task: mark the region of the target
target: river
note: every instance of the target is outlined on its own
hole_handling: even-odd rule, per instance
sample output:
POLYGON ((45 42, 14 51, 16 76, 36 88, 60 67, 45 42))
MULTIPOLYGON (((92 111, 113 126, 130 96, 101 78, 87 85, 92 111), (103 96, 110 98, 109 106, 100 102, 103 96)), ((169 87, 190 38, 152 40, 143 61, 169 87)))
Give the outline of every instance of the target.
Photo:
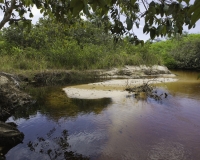
POLYGON ((60 87, 48 87, 33 89, 32 91, 37 96, 38 102, 33 106, 24 108, 16 112, 14 116, 9 118, 8 121, 14 122, 18 125, 18 129, 26 135, 22 143, 9 150, 6 156, 6 160, 47 160, 54 159, 58 160, 69 159, 115 160, 200 160, 200 80, 196 80, 199 73, 188 71, 173 71, 179 80, 171 83, 159 84, 158 92, 165 92, 169 95, 160 101, 156 101, 150 98, 146 100, 138 100, 130 96, 123 96, 116 99, 109 98, 95 99, 91 100, 87 99, 71 99, 67 97, 60 87))

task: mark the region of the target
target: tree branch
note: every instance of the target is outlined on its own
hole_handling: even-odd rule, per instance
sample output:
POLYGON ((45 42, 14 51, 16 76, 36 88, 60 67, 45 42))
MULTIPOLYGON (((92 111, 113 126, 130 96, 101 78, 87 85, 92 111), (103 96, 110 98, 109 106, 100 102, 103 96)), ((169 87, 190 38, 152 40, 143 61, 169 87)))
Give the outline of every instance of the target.
POLYGON ((6 10, 8 8, 8 4, 7 0, 5 0, 5 2, 6 10))
POLYGON ((33 21, 30 19, 23 18, 15 19, 11 18, 13 19, 8 20, 11 21, 15 21, 15 22, 23 20, 29 21, 33 21))
MULTIPOLYGON (((0 31, 2 29, 5 24, 9 21, 11 16, 16 3, 16 1, 15 0, 11 0, 11 4, 10 7, 5 6, 7 7, 4 13, 4 16, 1 22, 0 23, 0 31)), ((5 3, 7 3, 6 0, 5 3)))
POLYGON ((144 0, 142 0, 142 2, 147 12, 147 10, 148 10, 144 2, 144 0))

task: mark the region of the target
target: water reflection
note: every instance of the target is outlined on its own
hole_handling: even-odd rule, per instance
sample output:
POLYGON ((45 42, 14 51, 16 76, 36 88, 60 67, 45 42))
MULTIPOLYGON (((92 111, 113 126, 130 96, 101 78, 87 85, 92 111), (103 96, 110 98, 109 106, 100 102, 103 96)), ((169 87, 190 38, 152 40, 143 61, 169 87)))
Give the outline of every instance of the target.
POLYGON ((172 83, 158 84, 158 86, 161 86, 170 91, 170 92, 173 96, 190 97, 188 98, 200 99, 200 80, 197 79, 197 78, 200 73, 200 72, 192 71, 171 71, 175 74, 176 74, 178 79, 179 79, 176 83, 172 83))
MULTIPOLYGON (((74 139, 73 136, 77 139, 82 137, 87 138, 97 139, 97 144, 99 138, 105 138, 105 132, 98 132, 96 129, 94 133, 95 122, 93 117, 97 117, 97 115, 102 113, 113 101, 109 98, 95 99, 91 100, 73 99, 69 99, 64 92, 60 88, 50 87, 43 87, 41 88, 31 88, 31 92, 35 92, 37 102, 33 105, 29 107, 25 107, 19 108, 13 116, 7 121, 15 121, 19 125, 18 129, 25 134, 25 138, 24 143, 13 149, 12 155, 6 157, 12 159, 19 153, 19 159, 26 159, 28 154, 32 154, 31 159, 69 159, 69 158, 76 159, 88 159, 88 157, 82 155, 72 151, 68 145, 67 146, 68 142, 64 134, 66 132, 68 137, 68 132, 66 128, 66 124, 68 122, 68 126, 73 134, 71 136, 70 141, 74 139), (77 121, 75 125, 71 126, 69 122, 70 120, 77 121), (67 151, 62 148, 64 146, 59 146, 62 144, 67 147, 67 151), (30 151, 27 150, 25 143, 28 144, 30 151), (39 155, 31 153, 30 152, 40 153, 39 155), (63 130, 59 127, 61 126, 66 129, 63 130), (83 129, 87 126, 87 132, 83 129), (22 155, 23 151, 26 155, 24 156, 22 155), (62 132, 62 136, 58 135, 62 132), (91 131, 88 131, 90 127, 91 131), (48 134, 46 132, 49 130, 48 134)), ((91 146, 93 148, 93 152, 95 146, 91 146)), ((82 144, 78 146, 82 146, 82 144)))
POLYGON ((33 95, 35 95, 34 99, 37 99, 37 102, 33 105, 29 107, 23 107, 18 109, 12 118, 17 119, 22 118, 29 119, 30 115, 35 115, 38 111, 43 114, 47 115, 51 119, 59 120, 59 118, 64 117, 74 117, 74 118, 80 114, 87 114, 92 112, 96 114, 100 114, 108 105, 112 103, 112 99, 110 98, 95 99, 91 100, 73 99, 68 98, 65 93, 60 89, 63 87, 43 87, 39 88, 32 88, 30 89, 33 95))
POLYGON ((200 83, 194 83, 184 82, 181 82, 177 83, 170 83, 165 85, 165 86, 169 91, 170 89, 170 93, 174 96, 179 96, 183 97, 185 96, 196 99, 200 99, 200 83))
POLYGON ((38 105, 29 108, 26 113, 22 113, 16 114, 15 120, 10 117, 9 121, 14 121, 19 125, 18 129, 25 134, 24 143, 17 146, 10 150, 6 156, 8 160, 16 159, 70 159, 69 157, 65 157, 65 154, 71 155, 71 159, 73 158, 81 159, 82 158, 98 160, 160 160, 195 160, 200 159, 200 138, 200 115, 199 98, 200 94, 198 89, 200 81, 194 80, 190 74, 188 75, 192 78, 190 83, 185 77, 177 82, 163 85, 159 92, 167 92, 169 96, 160 102, 155 101, 151 99, 143 100, 138 100, 133 97, 122 97, 113 100, 109 99, 89 100, 70 99, 62 95, 63 93, 55 89, 49 89, 41 99, 42 91, 38 95, 38 105))
POLYGON ((44 157, 48 156, 48 159, 54 160, 55 159, 64 159, 83 160, 88 160, 89 158, 82 155, 69 150, 70 146, 68 142, 68 132, 67 130, 63 130, 61 134, 61 136, 52 138, 50 141, 49 138, 52 134, 57 131, 56 130, 54 127, 53 129, 48 132, 50 133, 47 133, 46 137, 48 137, 48 139, 47 139, 43 137, 37 137, 37 140, 33 142, 31 141, 29 141, 27 145, 31 152, 40 153, 41 159, 46 158, 44 157))

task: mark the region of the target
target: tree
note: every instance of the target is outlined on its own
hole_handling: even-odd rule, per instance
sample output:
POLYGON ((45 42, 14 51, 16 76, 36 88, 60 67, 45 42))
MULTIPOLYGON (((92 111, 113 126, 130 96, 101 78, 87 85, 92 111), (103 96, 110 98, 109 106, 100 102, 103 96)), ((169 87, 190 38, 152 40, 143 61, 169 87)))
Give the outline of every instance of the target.
MULTIPOLYGON (((33 17, 33 12, 32 14, 31 9, 35 4, 37 7, 44 16, 54 16, 59 20, 64 22, 72 17, 79 17, 81 14, 90 17, 94 13, 100 17, 103 23, 107 24, 104 29, 108 30, 109 29, 116 38, 122 35, 129 33, 133 27, 134 23, 138 28, 141 17, 145 19, 145 25, 143 29, 143 33, 150 33, 151 40, 158 36, 171 36, 171 34, 182 33, 184 25, 187 25, 189 29, 195 27, 195 23, 200 19, 200 9, 199 11, 200 4, 200 0, 194 0, 192 4, 190 4, 190 0, 154 0, 156 1, 148 0, 0 0, 0 8, 3 12, 4 16, 0 23, 0 30, 7 22, 12 23, 17 23, 22 20, 26 24, 30 24, 30 20, 25 18, 25 14, 29 14, 29 17, 33 17), (126 26, 121 20, 121 15, 126 16, 126 26), (145 8, 145 12, 140 12, 142 11, 141 7, 145 8)), ((134 41, 139 42, 136 35, 134 41)))

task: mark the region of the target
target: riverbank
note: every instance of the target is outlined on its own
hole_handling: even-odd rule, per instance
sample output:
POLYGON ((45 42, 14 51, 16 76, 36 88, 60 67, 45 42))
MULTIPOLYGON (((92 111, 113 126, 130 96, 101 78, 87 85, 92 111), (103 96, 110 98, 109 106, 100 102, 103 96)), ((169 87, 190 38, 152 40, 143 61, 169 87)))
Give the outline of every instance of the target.
POLYGON ((20 80, 14 75, 8 73, 0 72, 0 159, 5 159, 4 155, 7 151, 8 150, 14 146, 22 142, 24 138, 24 134, 17 129, 17 125, 14 123, 5 123, 5 122, 19 107, 26 106, 28 107, 33 101, 30 95, 20 90, 20 80))
POLYGON ((58 85, 75 84, 86 83, 95 82, 103 80, 114 79, 139 79, 148 78, 153 77, 151 78, 163 77, 167 78, 168 77, 172 78, 176 76, 170 72, 167 67, 163 66, 153 65, 155 66, 148 67, 143 65, 139 66, 127 66, 129 65, 119 68, 106 69, 92 70, 85 70, 81 71, 77 70, 50 70, 40 71, 32 73, 27 73, 28 77, 25 76, 20 74, 19 76, 21 77, 28 82, 34 85, 40 86, 53 85, 58 85))
MULTIPOLYGON (((31 101, 31 99, 29 95, 22 92, 21 90, 27 85, 41 86, 56 85, 65 85, 81 83, 88 83, 97 82, 114 79, 116 80, 109 82, 111 81, 89 84, 96 88, 98 87, 102 88, 103 86, 110 87, 111 90, 117 87, 121 89, 128 85, 137 85, 142 83, 146 83, 147 81, 151 81, 154 83, 165 82, 170 81, 174 81, 175 75, 170 72, 167 67, 161 66, 153 66, 149 67, 142 65, 144 66, 125 66, 122 68, 115 68, 107 70, 92 70, 78 71, 72 70, 68 71, 64 70, 50 70, 39 72, 23 74, 12 74, 1 72, 0 76, 1 95, 5 98, 1 98, 1 105, 8 106, 12 106, 12 110, 18 106, 24 105, 31 101)), ((0 108, 5 108, 4 106, 0 108)), ((10 111, 5 111, 8 112, 10 111)))
MULTIPOLYGON (((102 89, 105 85, 107 90, 115 90, 116 87, 120 88, 124 90, 126 85, 137 85, 145 82, 150 80, 155 83, 171 81, 175 81, 174 80, 175 75, 170 72, 167 67, 161 66, 153 66, 149 67, 142 65, 144 66, 125 66, 122 68, 115 68, 107 70, 88 70, 82 71, 70 70, 50 70, 39 72, 30 73, 22 74, 12 74, 1 72, 0 77, 1 94, 3 98, 1 98, 1 106, 7 106, 5 107, 1 107, 1 120, 6 120, 11 114, 17 107, 28 104, 31 100, 30 96, 21 90, 26 87, 26 85, 42 86, 55 85, 70 85, 84 83, 92 83, 91 86, 96 88, 100 87, 102 89), (110 81, 98 83, 93 82, 98 82, 112 79, 116 79, 110 83, 110 81)), ((83 94, 86 93, 85 90, 82 90, 83 94)), ((68 92, 68 96, 71 97, 70 95, 68 92)), ((73 90, 72 94, 75 92, 73 90)), ((97 95, 101 95, 100 93, 97 95)))
MULTIPOLYGON (((2 97, 0 102, 1 108, 1 122, 2 120, 0 132, 4 133, 8 131, 10 134, 10 138, 8 135, 2 134, 1 138, 5 139, 6 136, 8 136, 7 142, 8 141, 13 138, 13 135, 21 141, 15 141, 18 143, 23 141, 23 134, 14 127, 9 127, 8 124, 3 123, 9 117, 21 106, 25 106, 29 107, 34 100, 26 92, 25 88, 30 85, 35 87, 39 86, 64 85, 68 85, 72 86, 64 90, 69 98, 79 98, 96 99, 106 97, 117 97, 123 95, 121 94, 127 95, 128 91, 124 91, 126 86, 128 85, 132 86, 141 84, 150 80, 155 83, 163 82, 167 82, 175 80, 175 76, 164 66, 154 66, 150 67, 144 66, 125 66, 122 68, 115 68, 107 70, 88 70, 82 71, 70 70, 48 70, 40 72, 34 72, 16 74, 12 74, 1 72, 0 75, 0 92, 2 97), (80 85, 75 87, 71 85, 80 84, 86 83, 87 87, 80 85), (90 89, 86 88, 90 86, 90 89), (78 89, 78 95, 76 93, 78 89), (66 92, 67 90, 70 92, 66 92)), ((4 150, 0 150, 1 153, 5 154, 4 150)), ((2 143, 0 147, 5 148, 2 143)))

